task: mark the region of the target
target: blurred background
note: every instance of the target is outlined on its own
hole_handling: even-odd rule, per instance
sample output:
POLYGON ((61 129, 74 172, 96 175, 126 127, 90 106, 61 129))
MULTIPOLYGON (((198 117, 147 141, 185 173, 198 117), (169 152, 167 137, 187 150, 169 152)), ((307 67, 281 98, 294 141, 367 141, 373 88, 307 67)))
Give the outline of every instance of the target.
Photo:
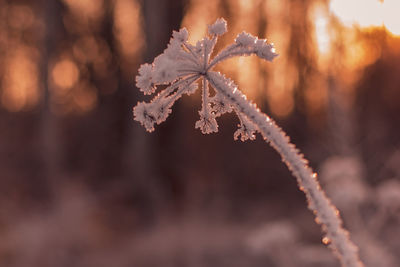
POLYGON ((219 119, 220 133, 205 136, 193 128, 200 108, 200 95, 185 97, 174 106, 172 115, 150 135, 132 117, 132 107, 139 101, 147 100, 135 86, 134 79, 140 64, 150 61, 165 49, 172 31, 185 26, 189 31, 191 43, 203 37, 209 24, 223 16, 228 22, 228 33, 219 40, 217 50, 232 42, 236 35, 244 30, 274 43, 279 56, 272 64, 253 57, 231 59, 216 68, 235 80, 241 90, 281 126, 310 161, 312 168, 318 172, 321 183, 339 209, 352 238, 360 247, 361 256, 367 266, 400 267, 400 77, 400 4, 398 0, 207 0, 0 0, 0 266, 20 267, 49 266, 219 267, 260 266, 339 266, 311 212, 307 210, 305 197, 275 151, 258 136, 254 142, 234 141, 232 137, 239 121, 231 114, 219 119))

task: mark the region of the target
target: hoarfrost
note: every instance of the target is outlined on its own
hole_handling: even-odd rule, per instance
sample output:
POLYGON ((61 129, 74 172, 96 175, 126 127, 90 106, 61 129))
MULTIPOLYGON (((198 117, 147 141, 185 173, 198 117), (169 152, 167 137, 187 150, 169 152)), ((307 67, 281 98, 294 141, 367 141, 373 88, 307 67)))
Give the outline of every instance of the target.
POLYGON ((221 74, 212 70, 215 65, 231 57, 255 55, 270 62, 277 56, 273 44, 244 32, 238 35, 234 44, 227 47, 210 60, 211 55, 219 36, 226 32, 226 22, 222 19, 218 19, 213 25, 209 26, 209 37, 205 37, 193 46, 187 42, 187 32, 185 28, 178 32, 174 32, 167 49, 160 56, 156 57, 152 65, 151 78, 150 84, 150 64, 140 67, 136 85, 145 93, 154 93, 156 89, 150 85, 172 84, 163 90, 149 103, 140 102, 133 110, 135 120, 139 121, 149 132, 154 131, 154 125, 163 122, 168 116, 175 101, 185 94, 192 94, 197 87, 193 85, 200 79, 202 83, 202 107, 199 112, 200 118, 194 126, 206 134, 219 131, 216 117, 232 110, 238 115, 240 122, 239 128, 234 135, 234 139, 253 140, 256 132, 260 132, 264 138, 276 149, 297 180, 300 188, 306 195, 308 202, 308 206, 316 216, 316 221, 321 224, 326 236, 331 241, 330 246, 338 256, 343 266, 352 267, 359 267, 363 266, 358 257, 358 249, 349 239, 347 231, 343 229, 337 210, 322 191, 316 176, 308 166, 303 156, 273 120, 259 110, 256 105, 247 100, 246 96, 240 91, 233 81, 221 74), (216 97, 212 98, 209 94, 209 85, 216 91, 216 97))

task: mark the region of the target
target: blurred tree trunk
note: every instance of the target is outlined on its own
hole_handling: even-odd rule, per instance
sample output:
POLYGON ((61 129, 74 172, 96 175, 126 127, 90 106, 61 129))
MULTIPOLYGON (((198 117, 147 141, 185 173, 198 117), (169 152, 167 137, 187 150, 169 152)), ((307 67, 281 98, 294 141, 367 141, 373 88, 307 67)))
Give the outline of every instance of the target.
MULTIPOLYGON (((155 219, 154 211, 165 211, 170 208, 171 192, 168 192, 171 187, 171 180, 165 178, 165 171, 162 170, 165 162, 160 154, 163 154, 163 144, 155 145, 162 142, 161 136, 165 135, 172 136, 171 132, 176 132, 176 129, 156 129, 159 131, 149 135, 138 123, 133 121, 131 111, 128 124, 129 131, 126 149, 126 173, 133 175, 137 188, 136 193, 143 201, 143 203, 148 203, 143 210, 147 213, 148 219, 155 219), (160 140, 154 142, 155 137, 160 140), (159 166, 160 170, 154 167, 159 166)), ((172 30, 177 30, 180 26, 183 16, 184 0, 148 0, 141 1, 141 5, 144 23, 145 41, 145 51, 143 51, 143 62, 152 62, 155 56, 161 53, 167 46, 172 30)), ((135 105, 137 99, 142 98, 140 91, 131 84, 128 84, 129 90, 133 91, 133 97, 134 101, 130 102, 131 108, 135 105)), ((137 75, 137 70, 132 70, 133 75, 137 75)))
POLYGON ((43 162, 43 174, 49 190, 49 193, 54 192, 60 173, 60 166, 62 153, 57 132, 57 119, 51 111, 51 90, 49 82, 49 62, 55 51, 58 40, 58 36, 63 32, 62 17, 62 11, 61 4, 58 0, 50 1, 43 0, 38 3, 37 9, 43 12, 42 16, 44 23, 44 35, 41 53, 41 64, 40 69, 41 75, 41 79, 43 90, 43 95, 41 107, 41 138, 42 148, 40 152, 43 162))

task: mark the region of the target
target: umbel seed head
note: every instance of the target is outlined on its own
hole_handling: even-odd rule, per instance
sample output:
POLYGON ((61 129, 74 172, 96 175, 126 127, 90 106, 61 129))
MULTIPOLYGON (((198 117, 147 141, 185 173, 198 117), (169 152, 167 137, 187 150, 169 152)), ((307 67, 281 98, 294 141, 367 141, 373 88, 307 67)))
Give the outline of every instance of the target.
POLYGON ((140 66, 136 80, 136 85, 146 96, 156 93, 158 85, 169 85, 161 91, 148 103, 140 101, 133 110, 134 119, 138 121, 150 132, 154 131, 154 125, 165 121, 171 111, 172 105, 184 94, 191 95, 198 87, 198 81, 202 80, 202 107, 199 112, 200 118, 195 124, 195 128, 199 128, 205 134, 213 133, 218 131, 217 118, 225 113, 235 111, 240 121, 239 128, 234 135, 235 139, 247 140, 256 138, 254 134, 258 129, 237 106, 236 100, 227 96, 233 93, 240 94, 240 97, 245 98, 233 81, 219 73, 212 71, 213 67, 220 62, 235 56, 246 56, 255 55, 271 62, 277 55, 272 45, 263 40, 244 32, 240 33, 236 38, 234 43, 225 48, 214 58, 210 58, 218 38, 227 32, 227 22, 222 18, 218 18, 214 24, 208 26, 208 35, 194 45, 188 43, 188 31, 184 28, 178 31, 174 31, 168 45, 164 52, 155 58, 152 64, 147 63, 140 66), (215 93, 210 97, 210 87, 215 93))

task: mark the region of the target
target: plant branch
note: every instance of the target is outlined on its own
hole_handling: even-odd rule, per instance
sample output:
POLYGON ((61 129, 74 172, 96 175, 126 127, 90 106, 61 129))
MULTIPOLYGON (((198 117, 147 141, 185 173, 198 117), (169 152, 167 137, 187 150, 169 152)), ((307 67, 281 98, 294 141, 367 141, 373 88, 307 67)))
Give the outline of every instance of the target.
POLYGON ((289 139, 281 129, 277 126, 273 120, 259 110, 255 105, 248 101, 244 95, 238 90, 233 91, 231 87, 227 86, 222 75, 215 72, 208 72, 206 75, 207 79, 217 92, 223 94, 226 100, 257 126, 264 138, 281 156, 283 161, 296 178, 300 188, 306 195, 308 202, 308 208, 313 211, 316 218, 316 222, 322 225, 322 229, 325 231, 331 247, 338 255, 343 267, 359 267, 364 266, 359 260, 357 247, 350 241, 348 232, 342 226, 342 222, 339 216, 338 210, 334 207, 321 189, 317 176, 308 166, 308 162, 294 145, 290 143, 289 139))

